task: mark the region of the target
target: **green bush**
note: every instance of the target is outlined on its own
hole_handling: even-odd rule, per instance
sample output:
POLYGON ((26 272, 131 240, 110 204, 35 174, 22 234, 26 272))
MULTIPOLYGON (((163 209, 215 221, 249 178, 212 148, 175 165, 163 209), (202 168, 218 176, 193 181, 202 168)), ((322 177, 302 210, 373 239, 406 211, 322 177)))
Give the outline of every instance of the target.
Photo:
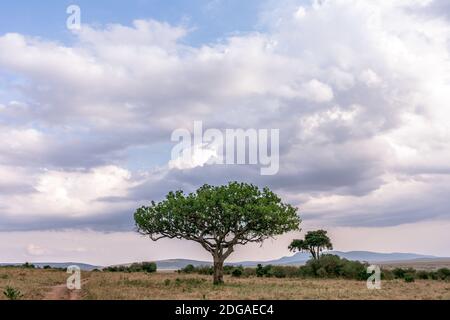
POLYGON ((141 267, 143 271, 149 273, 153 273, 157 271, 157 267, 156 263, 152 262, 143 262, 141 267))
POLYGON ((248 277, 257 276, 257 269, 253 268, 244 268, 243 276, 246 277, 248 277))
POLYGON ((231 273, 232 276, 235 277, 241 277, 243 273, 243 270, 245 270, 241 267, 236 267, 236 269, 235 267, 231 273))
POLYGON ((157 267, 156 263, 152 262, 143 262, 141 263, 134 263, 127 267, 128 266, 112 266, 104 268, 103 271, 110 272, 126 272, 130 273, 139 272, 143 272, 152 273, 157 271, 157 267))
POLYGON ((279 278, 285 278, 287 275, 287 268, 289 267, 277 266, 273 266, 271 270, 271 273, 274 277, 279 278))
POLYGON ((18 300, 22 298, 23 296, 19 290, 9 286, 7 286, 4 291, 3 293, 7 299, 12 300, 18 300))
POLYGON ((188 265, 181 269, 181 272, 186 273, 191 273, 195 272, 195 268, 196 269, 192 264, 188 264, 188 265))
POLYGON ((318 260, 313 259, 308 261, 305 266, 299 268, 298 275, 302 277, 336 278, 340 278, 340 277, 349 279, 364 280, 368 278, 367 269, 368 264, 364 264, 358 261, 349 261, 349 260, 340 258, 339 256, 326 254, 321 256, 318 260))
POLYGON ((258 264, 256 269, 256 273, 257 277, 263 277, 264 275, 264 269, 262 265, 260 264, 258 264))
POLYGON ((421 270, 416 273, 417 278, 419 279, 426 280, 431 278, 428 272, 426 271, 421 270))
POLYGON ((209 266, 200 266, 195 268, 196 272, 203 275, 212 275, 214 272, 213 267, 209 266))
POLYGON ((29 269, 34 269, 36 268, 35 265, 34 265, 30 263, 27 262, 25 263, 20 267, 24 268, 29 269))
POLYGON ((440 268, 442 269, 438 269, 436 273, 437 273, 437 278, 441 280, 450 280, 450 269, 446 268, 440 268))
POLYGON ((404 281, 410 283, 410 282, 414 282, 415 280, 414 274, 410 273, 406 273, 405 275, 404 273, 404 281))
POLYGON ((406 269, 400 268, 396 268, 392 270, 392 274, 393 273, 395 278, 400 279, 404 279, 407 273, 408 274, 415 275, 416 271, 415 269, 411 268, 406 269))

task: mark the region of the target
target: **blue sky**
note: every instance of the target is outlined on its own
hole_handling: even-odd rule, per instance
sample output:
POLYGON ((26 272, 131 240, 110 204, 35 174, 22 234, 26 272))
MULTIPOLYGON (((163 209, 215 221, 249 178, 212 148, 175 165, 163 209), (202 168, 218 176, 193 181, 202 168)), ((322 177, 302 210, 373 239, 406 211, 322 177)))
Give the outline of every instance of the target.
MULTIPOLYGON (((234 179, 269 187, 300 210, 303 231, 319 228, 329 229, 337 250, 407 251, 449 256, 450 200, 450 140, 449 121, 450 24, 448 0, 374 1, 341 0, 191 1, 19 1, 0 3, 0 250, 5 260, 75 260, 102 264, 174 257, 205 258, 201 249, 186 243, 179 245, 167 242, 153 244, 135 235, 132 216, 134 209, 179 188, 189 193, 205 183, 222 184, 234 179), (206 129, 280 129, 280 171, 274 176, 262 176, 258 166, 208 164, 200 155, 191 162, 172 158, 171 134, 178 129, 191 129, 194 121, 202 121, 206 129), (82 29, 74 33, 66 28, 66 7, 72 3, 81 6, 82 29), (117 246, 117 255, 105 252, 105 244, 112 242, 117 246)), ((233 258, 237 260, 276 258, 286 253, 294 232, 269 243, 264 247, 241 248, 233 258)))
POLYGON ((66 28, 66 9, 69 5, 76 4, 82 9, 82 23, 97 25, 116 23, 128 25, 135 19, 146 19, 150 18, 176 25, 181 24, 194 28, 194 30, 186 40, 189 44, 198 45, 220 39, 232 33, 253 31, 257 30, 259 12, 263 2, 255 0, 247 0, 243 1, 235 0, 194 0, 190 1, 176 0, 171 1, 157 0, 135 0, 125 1, 121 0, 71 1, 62 0, 34 1, 19 0, 1 4, 0 16, 0 33, 17 32, 34 36, 39 36, 61 41, 69 41, 73 38, 66 28))

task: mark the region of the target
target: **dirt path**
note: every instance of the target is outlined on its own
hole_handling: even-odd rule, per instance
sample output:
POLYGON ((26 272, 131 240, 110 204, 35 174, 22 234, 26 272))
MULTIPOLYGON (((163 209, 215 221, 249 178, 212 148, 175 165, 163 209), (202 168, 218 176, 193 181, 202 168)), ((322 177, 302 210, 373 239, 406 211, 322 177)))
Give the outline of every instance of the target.
MULTIPOLYGON (((46 295, 43 300, 81 300, 82 298, 81 290, 70 290, 68 289, 66 284, 61 284, 63 285, 59 285, 52 287, 52 288, 46 295)), ((82 281, 82 285, 86 284, 87 281, 82 281)))

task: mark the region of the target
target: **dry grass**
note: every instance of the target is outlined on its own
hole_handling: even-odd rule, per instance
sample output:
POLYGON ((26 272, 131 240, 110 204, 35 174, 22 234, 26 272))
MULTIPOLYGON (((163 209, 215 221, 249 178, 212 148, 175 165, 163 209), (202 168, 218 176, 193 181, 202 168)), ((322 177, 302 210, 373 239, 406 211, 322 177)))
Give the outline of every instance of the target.
POLYGON ((31 300, 36 300, 43 299, 53 286, 60 284, 65 282, 68 274, 63 271, 47 270, 21 269, 22 268, 0 268, 0 300, 6 299, 3 292, 8 285, 19 290, 23 295, 22 299, 31 300))
POLYGON ((190 299, 248 299, 253 300, 276 299, 417 299, 450 299, 450 283, 438 281, 417 281, 413 283, 407 283, 399 280, 382 282, 382 290, 367 290, 365 282, 358 281, 342 280, 255 278, 238 278, 227 277, 225 285, 217 287, 211 284, 211 278, 207 276, 159 273, 150 275, 143 274, 93 273, 87 285, 84 286, 84 296, 88 299, 111 299, 115 300, 128 299, 175 299, 179 300, 190 299))
MULTIPOLYGON (((262 278, 239 278, 225 277, 226 284, 222 286, 213 286, 209 276, 179 274, 175 273, 158 273, 154 274, 132 273, 82 272, 83 280, 89 279, 83 286, 82 298, 93 300, 115 300, 130 299, 134 300, 157 299, 175 299, 179 300, 188 299, 249 299, 253 300, 270 299, 443 299, 450 300, 450 282, 426 280, 417 280, 413 283, 406 283, 400 280, 388 281, 382 281, 382 290, 367 290, 365 282, 348 280, 290 279, 262 278)), ((69 275, 62 271, 0 268, 0 299, 5 299, 2 293, 5 287, 9 285, 21 291, 24 295, 24 299, 42 299, 50 292, 53 286, 64 284, 69 275)))
POLYGON ((436 270, 440 268, 450 268, 450 259, 422 259, 424 260, 408 261, 404 262, 398 261, 400 262, 395 262, 377 263, 388 269, 399 268, 412 268, 418 270, 424 270, 429 271, 436 270))

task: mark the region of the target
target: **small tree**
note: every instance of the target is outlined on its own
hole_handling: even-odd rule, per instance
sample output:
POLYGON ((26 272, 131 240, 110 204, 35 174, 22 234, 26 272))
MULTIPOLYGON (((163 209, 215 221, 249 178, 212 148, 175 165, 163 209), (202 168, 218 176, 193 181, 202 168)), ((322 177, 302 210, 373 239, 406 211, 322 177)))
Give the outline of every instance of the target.
POLYGON ((300 223, 296 208, 282 202, 278 196, 267 188, 261 190, 256 186, 244 183, 231 182, 227 185, 221 186, 215 186, 205 185, 193 193, 186 195, 181 191, 171 192, 167 195, 166 199, 158 203, 152 202, 150 206, 138 208, 134 215, 138 232, 144 235, 148 235, 154 241, 164 238, 189 240, 197 242, 213 256, 214 284, 223 283, 223 268, 224 262, 233 252, 236 245, 243 245, 253 242, 259 243, 269 238, 298 228, 300 223))
POLYGON ((327 231, 323 230, 318 230, 316 231, 310 231, 305 235, 305 239, 301 240, 297 239, 293 240, 289 247, 290 251, 298 251, 302 252, 303 251, 310 252, 314 260, 320 259, 320 253, 325 249, 332 250, 333 248, 330 238, 327 235, 327 231))

